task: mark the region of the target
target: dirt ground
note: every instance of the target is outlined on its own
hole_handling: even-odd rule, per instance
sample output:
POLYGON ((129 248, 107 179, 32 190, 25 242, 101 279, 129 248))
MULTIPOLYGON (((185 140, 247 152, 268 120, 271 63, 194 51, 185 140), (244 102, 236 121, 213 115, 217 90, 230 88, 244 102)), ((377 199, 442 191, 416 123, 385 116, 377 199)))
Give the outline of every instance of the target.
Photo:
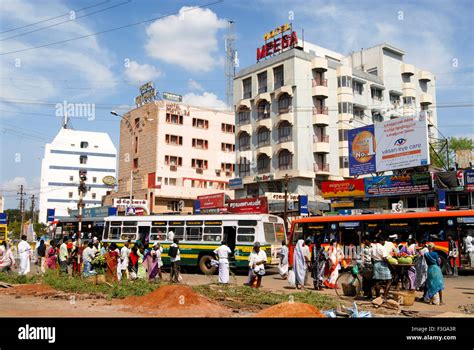
MULTIPOLYGON (((149 309, 131 307, 135 302, 128 303, 116 300, 110 301, 94 295, 80 295, 56 291, 48 286, 40 285, 21 285, 14 288, 0 289, 0 317, 7 317, 214 317, 231 317, 252 316, 252 314, 246 314, 218 305, 214 311, 210 311, 207 304, 192 305, 185 309, 171 305, 149 309)), ((413 306, 401 307, 402 313, 382 308, 374 309, 368 302, 357 302, 360 308, 372 311, 376 316, 389 316, 434 317, 439 316, 454 317, 459 316, 463 317, 474 316, 474 274, 470 273, 454 278, 445 278, 446 289, 443 293, 444 305, 435 306, 416 301, 413 306)), ((262 288, 266 290, 287 293, 296 293, 295 289, 289 287, 286 281, 281 279, 274 269, 270 269, 263 279, 262 288)), ((183 283, 191 286, 217 282, 217 276, 206 276, 193 271, 188 271, 183 274, 183 283)), ((231 276, 231 283, 242 284, 248 279, 244 273, 231 276)), ((331 289, 315 292, 335 296, 335 292, 331 289)), ((341 303, 347 306, 351 304, 352 300, 345 300, 341 303)))

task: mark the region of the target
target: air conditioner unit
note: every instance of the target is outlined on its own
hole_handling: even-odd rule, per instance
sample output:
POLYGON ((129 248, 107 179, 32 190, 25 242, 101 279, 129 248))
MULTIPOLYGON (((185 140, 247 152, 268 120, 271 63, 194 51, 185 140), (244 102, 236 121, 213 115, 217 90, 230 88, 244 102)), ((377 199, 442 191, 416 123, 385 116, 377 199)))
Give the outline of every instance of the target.
POLYGON ((230 171, 226 171, 225 174, 227 176, 231 176, 232 174, 232 172, 230 171))
POLYGON ((203 169, 201 168, 196 168, 196 173, 201 174, 203 174, 203 169))
POLYGON ((171 165, 170 167, 170 171, 177 171, 177 166, 175 165, 171 165))

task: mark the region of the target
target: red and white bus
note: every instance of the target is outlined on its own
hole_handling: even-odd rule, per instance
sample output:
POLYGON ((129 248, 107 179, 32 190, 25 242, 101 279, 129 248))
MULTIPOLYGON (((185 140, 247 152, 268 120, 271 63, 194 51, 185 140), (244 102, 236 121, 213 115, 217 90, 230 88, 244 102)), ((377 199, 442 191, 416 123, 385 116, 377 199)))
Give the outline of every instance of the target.
POLYGON ((374 214, 323 216, 319 216, 296 219, 292 222, 289 240, 290 264, 292 263, 293 250, 298 239, 310 238, 313 243, 320 239, 323 246, 328 245, 331 239, 336 239, 346 252, 348 247, 354 248, 360 246, 362 234, 368 233, 372 239, 380 231, 385 237, 396 234, 403 244, 410 236, 419 241, 433 242, 442 262, 442 268, 445 272, 448 255, 448 238, 450 234, 457 243, 458 251, 457 266, 461 269, 470 269, 469 258, 465 253, 463 238, 469 235, 474 236, 474 210, 462 210, 458 211, 430 212, 421 212, 386 214, 374 214))

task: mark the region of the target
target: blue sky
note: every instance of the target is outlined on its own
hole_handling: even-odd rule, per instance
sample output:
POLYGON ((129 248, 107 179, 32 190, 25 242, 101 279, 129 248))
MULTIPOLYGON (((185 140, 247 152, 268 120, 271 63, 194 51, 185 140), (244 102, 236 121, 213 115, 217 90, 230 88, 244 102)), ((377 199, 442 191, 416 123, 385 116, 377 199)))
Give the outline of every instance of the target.
POLYGON ((474 1, 440 1, 374 1, 370 0, 348 1, 321 1, 317 0, 291 1, 278 0, 224 1, 205 7, 214 1, 87 0, 83 1, 45 0, 3 0, 0 5, 0 191, 6 198, 8 207, 17 207, 16 192, 19 184, 24 184, 28 194, 38 194, 41 162, 45 144, 53 139, 60 126, 60 118, 55 116, 55 104, 66 102, 95 104, 95 118, 79 117, 71 119, 75 129, 108 132, 118 149, 119 122, 109 112, 113 109, 123 113, 132 104, 139 84, 153 79, 159 92, 167 91, 182 94, 187 102, 217 108, 225 108, 224 39, 228 19, 235 21, 236 41, 240 68, 255 63, 255 51, 262 43, 262 34, 287 21, 292 13, 294 28, 300 33, 304 28, 305 40, 344 54, 383 42, 389 43, 406 51, 405 61, 433 72, 436 76, 439 129, 446 136, 474 136, 474 108, 458 106, 474 103, 474 43, 474 30, 470 22, 474 13, 474 1), (98 35, 90 35, 98 32, 159 17, 164 18, 98 35), (81 36, 86 38, 15 53, 9 53, 81 36), (58 18, 21 29, 13 30, 52 17, 58 18), (70 10, 75 10, 75 19, 71 19, 70 10), (190 10, 197 5, 204 7, 190 10))

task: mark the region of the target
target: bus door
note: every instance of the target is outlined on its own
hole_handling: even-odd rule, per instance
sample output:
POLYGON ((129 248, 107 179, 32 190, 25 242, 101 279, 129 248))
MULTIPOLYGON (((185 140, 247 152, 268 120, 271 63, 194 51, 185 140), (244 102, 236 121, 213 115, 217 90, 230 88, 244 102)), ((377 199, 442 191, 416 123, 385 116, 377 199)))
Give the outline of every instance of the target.
POLYGON ((341 244, 343 248, 344 256, 347 263, 348 264, 357 258, 357 250, 361 243, 362 234, 361 223, 357 221, 355 222, 349 222, 345 221, 339 223, 339 228, 341 244))
POLYGON ((146 221, 144 222, 138 222, 138 238, 142 244, 143 243, 146 247, 148 245, 150 238, 150 222, 146 221))
POLYGON ((223 223, 223 239, 227 244, 227 246, 232 250, 230 251, 234 252, 236 244, 237 224, 237 222, 232 222, 228 221, 223 223))
POLYGON ((454 239, 458 239, 458 247, 459 251, 458 260, 458 264, 461 268, 466 269, 474 269, 474 252, 466 252, 466 246, 467 240, 465 239, 469 236, 474 237, 474 217, 458 217, 457 220, 458 237, 454 239))

